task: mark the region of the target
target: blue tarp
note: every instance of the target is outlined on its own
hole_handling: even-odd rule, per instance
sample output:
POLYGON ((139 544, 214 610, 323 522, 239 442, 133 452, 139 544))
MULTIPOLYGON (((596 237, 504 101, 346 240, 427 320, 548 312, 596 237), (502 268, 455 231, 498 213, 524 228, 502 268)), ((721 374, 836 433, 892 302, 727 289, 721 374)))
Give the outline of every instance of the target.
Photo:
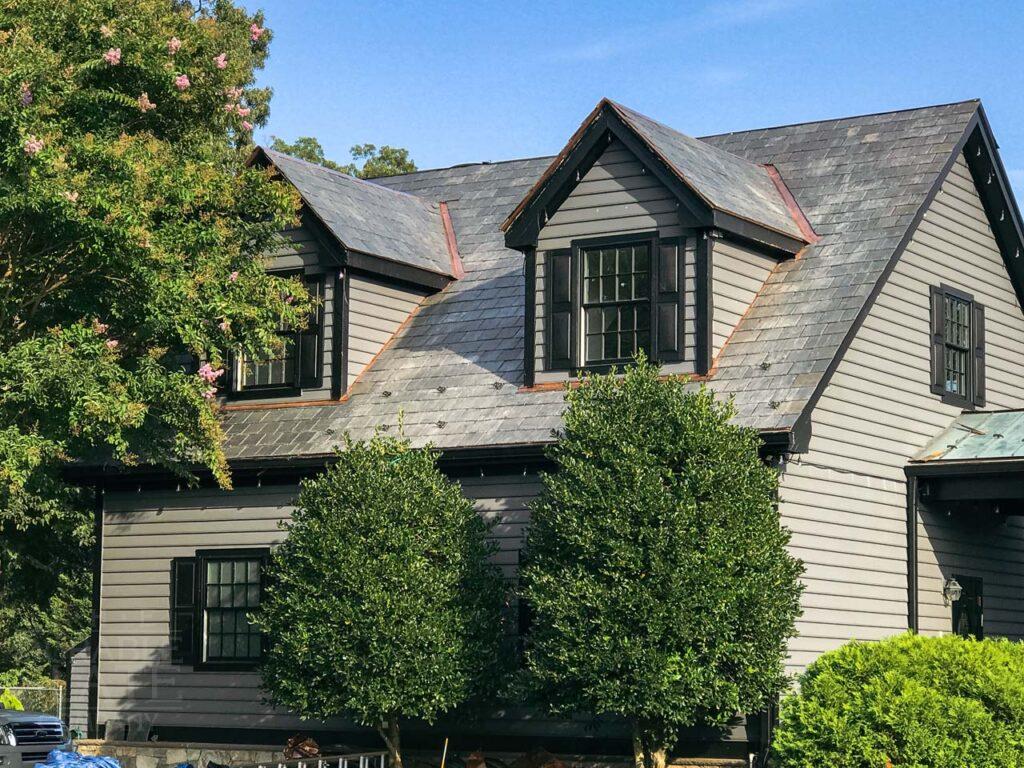
POLYGON ((76 752, 54 750, 49 753, 45 762, 36 764, 37 768, 121 768, 119 761, 111 757, 99 756, 84 756, 76 752))

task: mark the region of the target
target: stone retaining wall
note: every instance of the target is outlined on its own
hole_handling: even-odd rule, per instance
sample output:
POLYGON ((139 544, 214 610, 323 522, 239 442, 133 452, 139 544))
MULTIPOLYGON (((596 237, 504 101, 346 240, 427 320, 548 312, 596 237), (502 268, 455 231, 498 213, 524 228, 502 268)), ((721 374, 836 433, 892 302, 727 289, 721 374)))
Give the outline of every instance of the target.
POLYGON ((209 762, 230 765, 250 764, 260 762, 276 762, 282 759, 281 752, 266 746, 198 743, 152 742, 125 742, 94 740, 79 740, 76 744, 77 750, 84 755, 101 755, 116 758, 123 768, 171 768, 181 763, 189 763, 198 768, 205 768, 209 762))

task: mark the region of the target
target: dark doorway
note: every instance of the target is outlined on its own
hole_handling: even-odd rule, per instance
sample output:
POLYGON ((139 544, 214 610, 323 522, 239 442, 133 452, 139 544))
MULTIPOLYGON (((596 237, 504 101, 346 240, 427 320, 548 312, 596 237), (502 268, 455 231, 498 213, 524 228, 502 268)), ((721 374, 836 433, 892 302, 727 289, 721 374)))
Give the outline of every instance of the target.
POLYGON ((983 639, 984 634, 983 619, 983 580, 979 577, 955 575, 956 581, 960 583, 962 590, 960 598, 952 603, 952 618, 953 632, 962 637, 972 637, 976 639, 983 639))

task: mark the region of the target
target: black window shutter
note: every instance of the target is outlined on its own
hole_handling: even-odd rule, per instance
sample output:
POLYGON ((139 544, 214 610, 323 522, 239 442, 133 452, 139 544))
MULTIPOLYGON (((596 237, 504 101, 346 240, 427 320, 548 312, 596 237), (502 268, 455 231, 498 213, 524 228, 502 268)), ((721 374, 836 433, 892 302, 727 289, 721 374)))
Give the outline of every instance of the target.
POLYGON ((546 286, 545 305, 545 341, 547 370, 571 370, 573 363, 573 354, 572 291, 573 279, 572 250, 568 249, 547 251, 545 265, 546 286))
POLYGON ((656 345, 653 353, 660 362, 676 362, 682 360, 684 355, 684 335, 683 320, 685 313, 683 300, 685 292, 685 277, 682 258, 683 250, 681 242, 676 239, 660 240, 656 255, 655 304, 654 316, 656 345))
POLYGON ((322 276, 305 279, 305 285, 310 294, 321 302, 309 318, 307 327, 295 335, 296 353, 296 385, 300 387, 319 387, 322 383, 322 367, 321 342, 324 313, 323 309, 325 280, 322 276))
POLYGON ((945 394, 945 294, 939 286, 932 286, 930 290, 931 294, 931 317, 930 324, 931 346, 931 391, 936 394, 945 394))
POLYGON ((195 658, 196 574, 196 558, 173 558, 171 570, 170 610, 170 633, 171 659, 174 664, 195 664, 195 658))
POLYGON ((973 357, 974 375, 973 404, 978 407, 984 407, 986 403, 985 352, 985 307, 975 301, 973 305, 973 339, 974 353, 973 357))

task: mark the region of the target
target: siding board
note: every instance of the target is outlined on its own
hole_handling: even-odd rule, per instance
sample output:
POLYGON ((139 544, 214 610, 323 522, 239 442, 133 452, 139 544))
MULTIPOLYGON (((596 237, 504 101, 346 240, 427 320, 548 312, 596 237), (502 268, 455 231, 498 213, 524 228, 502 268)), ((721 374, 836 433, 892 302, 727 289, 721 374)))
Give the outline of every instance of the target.
POLYGON ((397 285, 360 275, 353 274, 350 279, 348 361, 348 381, 345 386, 350 385, 380 351, 410 314, 416 309, 427 295, 426 291, 397 285))

